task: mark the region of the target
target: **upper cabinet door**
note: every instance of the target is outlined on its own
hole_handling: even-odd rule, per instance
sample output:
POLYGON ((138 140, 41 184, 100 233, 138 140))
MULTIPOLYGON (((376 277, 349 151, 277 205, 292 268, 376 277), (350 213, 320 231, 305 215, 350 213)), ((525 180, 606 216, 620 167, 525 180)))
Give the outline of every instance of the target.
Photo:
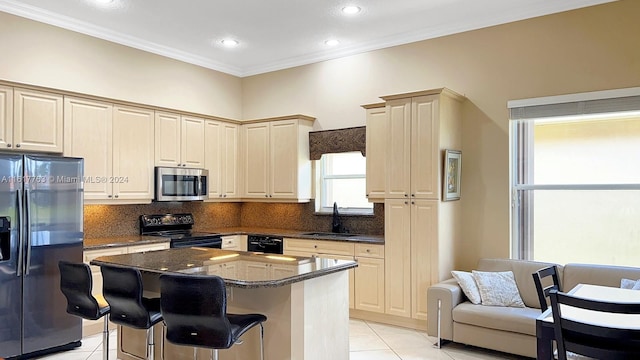
POLYGON ((366 194, 369 201, 378 201, 383 202, 385 195, 386 173, 386 145, 387 141, 386 120, 386 115, 385 106, 382 107, 366 109, 366 194))
POLYGON ((412 98, 411 149, 411 198, 436 199, 440 198, 438 188, 439 184, 438 177, 439 173, 438 164, 439 149, 438 108, 439 104, 437 95, 425 96, 412 98))
POLYGON ((205 163, 204 167, 209 171, 208 180, 208 195, 210 200, 222 197, 221 187, 222 169, 222 157, 221 144, 223 123, 216 121, 207 120, 204 125, 205 151, 205 163))
POLYGON ((269 122, 259 123, 243 125, 243 152, 244 162, 243 166, 244 186, 244 197, 251 198, 268 198, 269 192, 268 179, 269 181, 269 160, 270 156, 269 145, 269 122))
POLYGON ((299 148, 298 143, 298 120, 282 120, 272 122, 270 128, 270 146, 271 152, 270 165, 270 197, 296 199, 298 194, 297 191, 298 166, 299 166, 298 155, 299 148))
POLYGON ((155 112, 155 165, 173 167, 179 166, 180 162, 181 140, 181 128, 180 115, 171 113, 159 112, 155 112))
POLYGON ((84 158, 84 194, 85 200, 106 200, 112 198, 112 183, 108 181, 112 173, 112 126, 113 104, 84 99, 65 97, 65 110, 64 121, 65 137, 64 152, 65 156, 84 158))
POLYGON ((195 117, 185 116, 181 116, 181 162, 182 166, 196 168, 204 168, 204 119, 195 117))
POLYGON ((223 197, 228 198, 239 198, 241 195, 239 189, 239 158, 238 154, 239 146, 239 127, 237 124, 223 123, 222 160, 222 189, 223 197))
POLYGON ((25 89, 14 88, 14 103, 13 148, 28 151, 35 151, 59 153, 63 153, 63 96, 56 94, 49 93, 25 89))
POLYGON ((0 149, 12 148, 13 130, 13 87, 0 86, 0 149))
POLYGON ((387 128, 387 151, 386 174, 386 198, 408 198, 410 190, 411 129, 411 98, 388 101, 386 106, 387 128))
POLYGON ((146 199, 153 200, 154 126, 154 110, 124 106, 115 106, 113 117, 113 174, 112 178, 114 199, 126 200, 133 199, 137 200, 146 199))

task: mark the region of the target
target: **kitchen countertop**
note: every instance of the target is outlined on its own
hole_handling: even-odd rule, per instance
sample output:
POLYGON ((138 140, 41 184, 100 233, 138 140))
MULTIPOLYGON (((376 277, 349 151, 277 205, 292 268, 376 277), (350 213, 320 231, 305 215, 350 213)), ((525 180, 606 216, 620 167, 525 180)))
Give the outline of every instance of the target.
POLYGON ((323 235, 305 235, 316 231, 285 230, 287 229, 258 228, 254 227, 232 227, 230 228, 216 228, 206 229, 202 231, 217 233, 223 236, 228 235, 262 235, 277 236, 300 239, 321 240, 344 241, 377 244, 384 244, 384 235, 371 235, 342 233, 320 232, 323 235))
POLYGON ((355 261, 324 258, 291 256, 205 248, 174 248, 144 253, 137 253, 98 257, 91 261, 91 265, 111 265, 121 267, 136 268, 142 271, 160 274, 173 272, 200 275, 220 275, 228 286, 244 288, 255 288, 278 287, 358 267, 355 261))
POLYGON ((147 236, 136 235, 132 236, 109 237, 101 238, 93 238, 85 239, 83 244, 84 250, 93 250, 102 249, 125 246, 141 245, 159 243, 170 242, 170 238, 157 236, 147 236))
MULTIPOLYGON (((198 232, 208 232, 218 234, 222 236, 233 235, 261 235, 276 236, 300 239, 342 241, 384 245, 384 235, 341 234, 336 234, 328 232, 321 235, 304 235, 314 231, 306 231, 281 229, 246 227, 224 227, 226 228, 199 229, 198 232)), ((84 239, 84 250, 93 250, 110 248, 124 246, 151 244, 156 243, 169 242, 170 238, 166 237, 152 236, 133 235, 131 236, 126 236, 95 238, 84 239)))

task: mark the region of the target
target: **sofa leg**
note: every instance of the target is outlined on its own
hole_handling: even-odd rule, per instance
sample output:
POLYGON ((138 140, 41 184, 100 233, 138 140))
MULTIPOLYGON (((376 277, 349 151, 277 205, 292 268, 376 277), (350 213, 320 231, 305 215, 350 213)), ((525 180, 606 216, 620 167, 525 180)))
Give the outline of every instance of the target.
POLYGON ((441 299, 439 299, 438 302, 437 321, 437 340, 436 344, 434 344, 435 347, 439 349, 441 348, 441 299))

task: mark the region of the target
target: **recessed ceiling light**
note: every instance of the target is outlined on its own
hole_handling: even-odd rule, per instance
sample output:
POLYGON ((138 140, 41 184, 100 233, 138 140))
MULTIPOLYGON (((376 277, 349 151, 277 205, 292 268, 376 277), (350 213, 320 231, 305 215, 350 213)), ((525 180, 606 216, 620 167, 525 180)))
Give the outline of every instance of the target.
POLYGON ((96 1, 98 3, 104 4, 108 4, 113 2, 115 0, 93 0, 96 1))
POLYGON ((220 42, 226 47, 235 47, 239 45, 239 41, 232 39, 225 39, 220 42))
POLYGON ((345 14, 351 15, 359 13, 361 10, 361 8, 357 6, 346 6, 342 8, 342 12, 345 14))
POLYGON ((329 39, 331 40, 326 40, 325 43, 327 46, 335 46, 339 44, 340 42, 338 40, 334 39, 329 39))

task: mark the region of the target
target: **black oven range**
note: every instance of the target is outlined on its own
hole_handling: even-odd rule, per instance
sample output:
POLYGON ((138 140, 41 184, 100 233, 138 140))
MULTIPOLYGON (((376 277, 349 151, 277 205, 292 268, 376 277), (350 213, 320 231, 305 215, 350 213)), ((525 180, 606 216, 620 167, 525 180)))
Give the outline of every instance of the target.
POLYGON ((195 232, 192 230, 194 223, 194 218, 192 214, 188 213, 180 214, 164 214, 140 215, 140 235, 171 237, 170 248, 187 247, 198 247, 221 248, 222 242, 221 235, 214 233, 209 233, 195 232))

